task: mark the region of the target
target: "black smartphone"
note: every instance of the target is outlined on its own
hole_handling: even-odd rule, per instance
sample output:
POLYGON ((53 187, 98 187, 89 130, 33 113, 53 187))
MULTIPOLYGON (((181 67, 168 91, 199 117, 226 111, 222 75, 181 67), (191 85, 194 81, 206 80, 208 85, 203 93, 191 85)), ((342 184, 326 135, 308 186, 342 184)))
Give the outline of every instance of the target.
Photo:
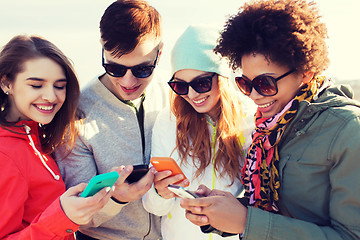
POLYGON ((131 184, 132 183, 134 183, 138 181, 145 175, 146 175, 149 170, 149 169, 148 165, 144 164, 139 164, 141 165, 135 165, 133 166, 133 170, 130 175, 126 178, 126 181, 131 184))

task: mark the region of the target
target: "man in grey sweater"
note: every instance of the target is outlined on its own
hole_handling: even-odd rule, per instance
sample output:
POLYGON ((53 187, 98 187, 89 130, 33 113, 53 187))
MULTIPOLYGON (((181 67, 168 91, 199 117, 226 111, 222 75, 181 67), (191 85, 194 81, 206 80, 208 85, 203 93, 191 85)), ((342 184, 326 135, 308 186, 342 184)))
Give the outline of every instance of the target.
POLYGON ((133 171, 133 165, 149 163, 151 133, 154 121, 158 111, 168 102, 164 89, 152 83, 153 72, 159 60, 163 46, 161 39, 161 21, 159 13, 152 7, 142 0, 118 0, 110 5, 103 15, 100 23, 101 43, 103 49, 102 64, 106 73, 96 77, 82 89, 79 107, 82 113, 82 117, 76 144, 71 154, 57 162, 67 187, 75 185, 81 182, 87 182, 95 175, 115 170, 120 171, 120 177, 115 185, 115 190, 110 201, 94 218, 90 225, 81 226, 76 239, 160 239, 160 219, 144 210, 141 200, 142 195, 146 193, 153 183, 154 173, 153 168, 141 179, 137 183, 129 184, 124 179, 133 171))

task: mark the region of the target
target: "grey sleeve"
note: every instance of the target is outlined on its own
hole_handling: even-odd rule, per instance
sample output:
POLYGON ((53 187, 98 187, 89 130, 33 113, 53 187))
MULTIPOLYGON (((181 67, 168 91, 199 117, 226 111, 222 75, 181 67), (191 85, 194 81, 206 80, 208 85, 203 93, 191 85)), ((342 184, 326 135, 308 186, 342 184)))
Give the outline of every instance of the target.
MULTIPOLYGON (((67 189, 78 184, 83 182, 88 183, 91 178, 97 174, 97 170, 95 160, 91 148, 84 143, 83 139, 80 134, 77 139, 74 148, 70 154, 64 158, 57 160, 58 165, 67 189)), ((58 149, 57 152, 61 152, 61 149, 58 149)))

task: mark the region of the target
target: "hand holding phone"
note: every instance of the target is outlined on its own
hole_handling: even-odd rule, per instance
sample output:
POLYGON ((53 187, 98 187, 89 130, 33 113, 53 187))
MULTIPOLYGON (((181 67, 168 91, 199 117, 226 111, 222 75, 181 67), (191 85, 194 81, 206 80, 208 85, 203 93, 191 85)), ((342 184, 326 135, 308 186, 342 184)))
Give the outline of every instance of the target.
POLYGON ((148 165, 144 164, 140 164, 142 165, 135 165, 133 166, 133 170, 130 174, 126 179, 127 182, 131 184, 132 183, 134 183, 138 181, 144 176, 146 175, 149 170, 148 165))
POLYGON ((185 188, 180 186, 174 185, 170 185, 169 184, 168 189, 177 195, 178 197, 182 198, 186 198, 193 199, 201 197, 194 192, 189 190, 188 190, 185 188))
POLYGON ((94 176, 89 182, 85 189, 81 194, 80 197, 88 197, 92 196, 105 187, 112 187, 118 178, 119 176, 119 174, 115 171, 111 172, 110 172, 94 176))
POLYGON ((173 173, 169 176, 174 176, 180 174, 184 175, 183 176, 183 178, 181 181, 174 183, 176 184, 186 179, 187 179, 185 175, 174 159, 169 157, 152 157, 150 160, 151 163, 155 168, 158 172, 169 170, 173 173))

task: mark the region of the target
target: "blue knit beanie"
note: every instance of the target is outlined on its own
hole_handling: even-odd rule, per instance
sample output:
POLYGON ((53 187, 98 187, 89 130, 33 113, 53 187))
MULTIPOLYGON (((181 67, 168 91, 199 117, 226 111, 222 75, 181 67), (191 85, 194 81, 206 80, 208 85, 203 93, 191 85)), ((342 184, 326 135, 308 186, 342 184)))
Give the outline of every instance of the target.
POLYGON ((230 69, 226 61, 219 56, 214 53, 213 50, 216 46, 217 40, 220 35, 218 30, 209 26, 194 26, 192 25, 187 28, 183 34, 179 37, 174 46, 172 50, 171 56, 171 60, 172 74, 180 70, 185 69, 192 69, 199 70, 207 72, 214 72, 225 77, 230 77, 230 69))

